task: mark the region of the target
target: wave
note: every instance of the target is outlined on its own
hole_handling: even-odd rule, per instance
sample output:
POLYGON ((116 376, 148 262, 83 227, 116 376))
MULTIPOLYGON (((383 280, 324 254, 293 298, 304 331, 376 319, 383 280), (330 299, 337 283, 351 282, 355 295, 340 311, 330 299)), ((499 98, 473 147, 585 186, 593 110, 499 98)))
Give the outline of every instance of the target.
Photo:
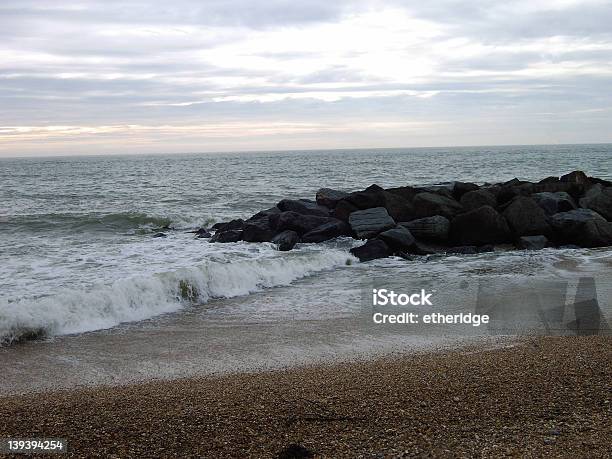
POLYGON ((0 299, 0 344, 9 344, 40 337, 78 333, 110 328, 125 322, 136 322, 179 310, 190 304, 203 304, 214 298, 227 298, 250 294, 271 287, 287 285, 296 280, 321 271, 350 263, 354 258, 344 250, 329 249, 324 251, 291 253, 269 258, 259 258, 228 262, 208 261, 190 268, 119 280, 108 286, 100 286, 88 291, 70 290, 56 295, 30 300, 25 299, 12 302, 0 299))

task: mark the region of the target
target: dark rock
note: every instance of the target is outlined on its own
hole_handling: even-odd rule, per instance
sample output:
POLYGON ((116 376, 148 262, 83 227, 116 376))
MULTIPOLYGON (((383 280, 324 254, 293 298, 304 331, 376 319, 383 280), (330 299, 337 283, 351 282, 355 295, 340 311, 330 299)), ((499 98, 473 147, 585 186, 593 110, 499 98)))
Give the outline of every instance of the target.
POLYGON ((330 209, 334 209, 339 201, 347 197, 348 197, 349 193, 328 188, 322 188, 317 191, 316 196, 316 201, 319 205, 324 206, 330 209))
POLYGON ((562 245, 557 248, 562 249, 567 249, 574 250, 581 249, 581 247, 577 245, 573 244, 565 244, 567 245, 562 245))
POLYGON ((550 227, 548 223, 546 214, 540 206, 531 198, 522 196, 517 196, 504 211, 503 215, 506 219, 511 230, 516 237, 523 236, 528 236, 546 234, 550 234, 550 227))
POLYGON ((168 236, 164 233, 160 232, 155 234, 152 236, 155 238, 165 238, 168 236))
POLYGON ((333 218, 310 215, 305 215, 290 211, 284 212, 269 217, 270 224, 273 230, 280 232, 286 230, 292 230, 301 235, 310 231, 324 224, 334 220, 333 218))
POLYGON ((216 232, 222 232, 232 230, 241 230, 245 220, 239 219, 235 219, 228 222, 224 222, 218 223, 212 226, 212 230, 216 232))
POLYGON ((451 222, 451 239, 463 245, 481 245, 508 242, 512 239, 511 233, 507 223, 503 216, 490 206, 483 206, 479 208, 459 215, 451 222))
POLYGON ((242 235, 242 230, 226 230, 228 231, 219 232, 215 233, 210 240, 210 242, 228 243, 241 241, 242 235))
POLYGON ((353 212, 359 209, 354 205, 345 200, 340 200, 332 212, 332 216, 343 221, 348 222, 349 215, 353 212))
POLYGON ((589 180, 587 175, 582 171, 574 171, 560 177, 560 182, 565 182, 574 183, 582 185, 589 185, 589 180))
POLYGON ((512 179, 506 182, 502 183, 502 186, 507 187, 513 187, 519 185, 523 183, 522 181, 515 177, 515 178, 512 179))
POLYGON ((303 459, 310 458, 314 457, 314 453, 303 446, 296 444, 291 444, 280 451, 276 457, 276 459, 303 459))
POLYGON ((543 235, 537 235, 533 236, 526 236, 520 237, 518 243, 518 247, 522 249, 529 250, 540 250, 546 247, 548 243, 548 239, 543 235))
POLYGON ((419 255, 430 255, 444 253, 446 248, 442 247, 438 245, 428 243, 417 239, 411 247, 409 251, 414 254, 419 255))
POLYGON ((539 181, 538 184, 542 184, 557 183, 560 181, 559 177, 554 176, 550 176, 546 178, 539 181))
POLYGON ((473 210, 484 205, 488 205, 494 208, 497 204, 497 200, 495 195, 489 191, 485 189, 481 189, 474 191, 470 191, 464 194, 461 198, 460 202, 466 211, 473 210))
POLYGON ((300 240, 299 235, 294 231, 290 230, 286 230, 279 233, 272 238, 271 242, 278 245, 278 251, 288 251, 292 249, 300 240))
POLYGON ((565 212, 559 213, 552 216, 552 224, 557 242, 565 244, 573 244, 583 247, 602 247, 612 245, 612 223, 607 221, 599 214, 592 210, 583 208, 565 212))
POLYGON ((565 192, 572 196, 575 199, 579 199, 583 195, 586 188, 585 185, 571 182, 562 182, 558 182, 540 183, 533 186, 532 192, 534 193, 551 192, 549 193, 565 192))
POLYGON ((257 220, 249 220, 244 223, 243 228, 242 240, 249 242, 270 242, 276 233, 271 226, 269 221, 269 217, 263 217, 257 220))
POLYGON ((409 221, 415 218, 415 214, 413 206, 410 202, 395 194, 383 190, 384 203, 383 207, 385 207, 390 216, 396 221, 409 221))
POLYGON ((440 215, 450 219, 463 211, 462 206, 455 200, 439 194, 428 192, 424 192, 416 195, 413 201, 415 216, 418 218, 440 215))
POLYGON ((450 229, 450 222, 447 218, 437 214, 436 216, 428 217, 400 223, 400 225, 406 227, 412 234, 416 238, 431 241, 445 242, 448 238, 450 229))
POLYGON ((479 249, 475 246, 458 246, 456 247, 452 247, 448 249, 447 248, 447 253, 452 254, 477 254, 479 249))
POLYGON ((326 207, 318 205, 315 201, 307 200, 304 199, 298 200, 285 199, 280 201, 277 205, 281 212, 287 212, 289 211, 298 213, 304 215, 311 215, 320 216, 324 217, 329 216, 329 209, 326 207))
POLYGON ((387 257, 390 253, 389 248, 385 242, 379 239, 370 239, 362 246, 351 249, 350 252, 353 256, 357 257, 361 262, 387 257))
POLYGON ((351 234, 351 228, 346 222, 336 219, 324 224, 306 233, 302 237, 302 242, 309 243, 317 243, 332 239, 341 236, 346 236, 351 234))
POLYGON ((576 208, 573 198, 566 192, 542 192, 538 193, 535 193, 531 196, 535 201, 544 211, 548 215, 552 215, 556 213, 572 210, 576 208))
POLYGON ((374 208, 356 211, 350 214, 349 219, 349 224, 353 232, 361 239, 374 237, 381 232, 394 227, 395 226, 395 222, 389 215, 387 211, 384 207, 376 207, 374 208))
POLYGON ((384 190, 373 187, 370 187, 364 191, 351 193, 348 197, 347 196, 344 200, 361 210, 378 207, 385 207, 385 198, 382 192, 384 190))
POLYGON ((419 188, 408 186, 402 187, 390 188, 385 191, 393 194, 398 196, 406 201, 411 202, 417 194, 422 192, 423 190, 419 188))
POLYGON ((580 206, 593 210, 601 215, 608 221, 612 221, 612 187, 604 188, 601 184, 596 184, 590 188, 585 195, 585 197, 580 200, 580 206))
POLYGON ((469 192, 475 191, 479 189, 479 186, 473 183, 459 182, 454 182, 452 191, 453 199, 460 200, 462 196, 469 192))
POLYGON ((272 215, 278 214, 281 212, 279 208, 275 206, 275 207, 261 211, 255 214, 246 221, 255 220, 259 220, 263 218, 266 218, 272 215))
POLYGON ((382 232, 377 237, 382 240, 386 243, 388 247, 395 251, 402 251, 407 249, 411 247, 414 243, 415 239, 408 229, 401 226, 396 227, 382 232))
POLYGON ((491 244, 487 244, 485 245, 479 246, 477 250, 478 253, 483 253, 494 252, 495 250, 495 246, 491 244))
POLYGON ((208 238, 212 237, 212 235, 207 229, 203 228, 200 228, 194 232, 196 238, 208 238))

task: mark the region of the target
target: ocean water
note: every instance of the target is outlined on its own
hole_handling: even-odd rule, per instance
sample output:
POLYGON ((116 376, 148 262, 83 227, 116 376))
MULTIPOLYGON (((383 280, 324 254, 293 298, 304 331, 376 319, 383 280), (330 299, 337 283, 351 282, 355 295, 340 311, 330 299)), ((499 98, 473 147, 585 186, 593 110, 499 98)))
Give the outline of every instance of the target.
POLYGON ((360 243, 348 238, 321 244, 302 244, 289 253, 277 252, 271 244, 212 244, 186 231, 220 221, 248 216, 285 198, 313 198, 317 188, 328 187, 350 191, 375 183, 384 187, 433 184, 459 180, 479 183, 509 180, 516 177, 535 180, 579 169, 597 177, 612 179, 612 145, 543 146, 321 151, 182 155, 81 157, 0 159, 0 342, 8 343, 34 332, 51 336, 74 334, 120 326, 146 324, 150 319, 198 314, 228 323, 326 319, 359 315, 359 295, 373 279, 392 282, 402 279, 415 287, 436 282, 451 309, 472 300, 467 297, 458 302, 456 295, 468 284, 491 278, 518 284, 532 278, 551 279, 591 276, 599 279, 600 298, 610 298, 611 249, 526 252, 415 260, 388 259, 359 265, 347 251, 360 243), (153 238, 158 231, 166 232, 167 238, 153 238))

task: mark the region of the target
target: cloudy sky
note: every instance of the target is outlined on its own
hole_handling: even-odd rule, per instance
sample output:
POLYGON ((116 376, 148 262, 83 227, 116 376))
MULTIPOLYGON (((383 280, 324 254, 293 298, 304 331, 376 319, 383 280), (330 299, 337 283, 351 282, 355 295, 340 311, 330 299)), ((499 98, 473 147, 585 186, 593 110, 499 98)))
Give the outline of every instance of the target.
POLYGON ((1 0, 0 5, 0 156, 25 155, 267 150, 554 143, 612 142, 612 2, 608 0, 430 1, 256 0, 1 0))

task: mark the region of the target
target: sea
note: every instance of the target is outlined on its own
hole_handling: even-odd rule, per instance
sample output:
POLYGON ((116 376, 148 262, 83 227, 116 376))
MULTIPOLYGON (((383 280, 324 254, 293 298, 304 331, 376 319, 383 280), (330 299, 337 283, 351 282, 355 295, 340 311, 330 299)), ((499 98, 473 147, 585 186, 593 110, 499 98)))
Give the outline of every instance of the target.
MULTIPOLYGON (((234 218, 245 218, 286 198, 313 198, 321 186, 350 192, 375 184, 385 187, 441 184, 456 180, 477 183, 506 181, 515 178, 535 181, 581 169, 591 176, 612 180, 612 144, 591 144, 579 145, 338 150, 196 154, 75 156, 36 158, 0 158, 0 366, 18 368, 6 378, 4 389, 22 379, 25 364, 33 368, 52 357, 58 376, 71 373, 76 381, 89 378, 111 381, 121 373, 124 377, 197 373, 207 366, 218 370, 231 360, 236 368, 273 361, 296 361, 309 349, 319 356, 363 353, 395 341, 356 328, 364 313, 364 297, 373 285, 396 285, 405 289, 436 289, 438 302, 443 310, 473 309, 482 284, 519 287, 534 282, 565 282, 577 286, 582 278, 595 279, 600 301, 605 309, 611 293, 612 249, 520 251, 439 257, 392 258, 360 264, 348 251, 363 242, 342 238, 320 244, 300 244, 290 252, 278 252, 271 243, 211 243, 206 239, 197 239, 190 231, 234 218), (162 231, 167 237, 153 237, 162 231)), ((45 380, 41 370, 37 385, 45 380)))

